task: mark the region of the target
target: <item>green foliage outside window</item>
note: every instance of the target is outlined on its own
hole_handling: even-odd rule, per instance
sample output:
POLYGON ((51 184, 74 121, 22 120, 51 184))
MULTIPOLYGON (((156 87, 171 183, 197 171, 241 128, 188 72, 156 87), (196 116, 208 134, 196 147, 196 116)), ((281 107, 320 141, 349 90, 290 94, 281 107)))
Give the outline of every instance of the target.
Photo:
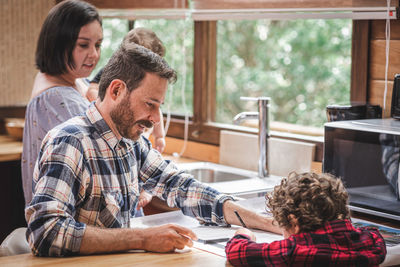
POLYGON ((90 76, 91 79, 96 75, 98 71, 106 65, 113 52, 118 48, 127 32, 128 32, 128 21, 119 19, 103 19, 102 23, 103 31, 103 40, 101 48, 101 56, 99 61, 96 67, 90 76))
POLYGON ((350 20, 341 20, 308 20, 274 21, 261 20, 251 21, 219 21, 217 27, 218 36, 217 41, 217 122, 231 123, 233 116, 242 111, 257 111, 256 104, 241 101, 239 96, 271 96, 271 115, 273 120, 304 125, 321 127, 326 120, 325 107, 329 104, 349 103, 350 93, 351 43, 352 24, 350 20))
MULTIPOLYGON (((170 20, 160 19, 156 20, 136 20, 133 27, 143 27, 152 29, 164 44, 166 48, 166 61, 177 71, 178 79, 176 83, 169 86, 165 101, 165 103, 162 108, 164 115, 168 110, 172 113, 185 114, 187 111, 190 116, 193 114, 193 38, 193 22, 186 20, 170 20), (184 91, 182 95, 182 83, 185 82, 184 91), (182 99, 183 94, 185 97, 185 103, 182 99)), ((105 66, 112 54, 119 46, 123 38, 128 31, 128 21, 119 19, 103 19, 103 28, 104 40, 102 46, 101 58, 96 68, 91 77, 95 75, 99 69, 105 66)))

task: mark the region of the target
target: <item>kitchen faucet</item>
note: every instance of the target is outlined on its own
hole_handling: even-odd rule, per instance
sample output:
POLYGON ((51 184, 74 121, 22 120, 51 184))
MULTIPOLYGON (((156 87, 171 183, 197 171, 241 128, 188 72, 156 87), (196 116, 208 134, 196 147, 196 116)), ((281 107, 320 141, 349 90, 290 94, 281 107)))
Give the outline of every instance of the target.
POLYGON ((258 118, 259 122, 259 129, 258 136, 259 148, 258 171, 258 175, 261 179, 267 177, 269 173, 268 168, 268 150, 269 128, 269 107, 270 97, 241 97, 240 100, 254 101, 258 101, 258 112, 243 112, 236 115, 233 120, 233 124, 239 125, 243 121, 249 119, 254 119, 258 118))

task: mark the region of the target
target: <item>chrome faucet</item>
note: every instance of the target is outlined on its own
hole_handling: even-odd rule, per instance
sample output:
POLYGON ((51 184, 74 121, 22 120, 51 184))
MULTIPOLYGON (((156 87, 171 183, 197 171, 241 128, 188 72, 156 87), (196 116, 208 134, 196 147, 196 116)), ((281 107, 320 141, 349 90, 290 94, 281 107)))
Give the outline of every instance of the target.
POLYGON ((269 172, 268 169, 268 140, 270 136, 269 133, 269 107, 270 97, 256 97, 258 98, 250 97, 241 97, 240 100, 254 101, 258 101, 258 112, 243 112, 236 115, 233 120, 233 124, 239 125, 243 121, 247 119, 254 119, 258 118, 259 122, 259 128, 258 137, 259 149, 258 172, 258 176, 261 178, 267 177, 269 172))

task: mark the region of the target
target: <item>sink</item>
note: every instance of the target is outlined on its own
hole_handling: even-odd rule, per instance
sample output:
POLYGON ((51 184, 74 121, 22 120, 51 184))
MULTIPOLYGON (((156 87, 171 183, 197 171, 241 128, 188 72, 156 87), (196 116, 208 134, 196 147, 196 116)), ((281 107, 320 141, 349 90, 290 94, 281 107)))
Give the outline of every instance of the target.
POLYGON ((198 181, 208 184, 218 191, 222 193, 228 194, 243 198, 249 198, 257 196, 263 196, 267 192, 271 191, 274 187, 280 183, 282 177, 273 175, 270 175, 265 178, 259 178, 257 172, 229 166, 207 162, 195 162, 191 163, 182 163, 178 164, 179 169, 183 170, 188 173, 193 175, 198 181))
POLYGON ((190 174, 194 176, 194 178, 201 182, 207 183, 211 183, 231 181, 246 179, 252 178, 253 177, 257 177, 257 173, 255 172, 229 166, 207 162, 196 162, 192 163, 185 163, 179 164, 179 168, 190 174))

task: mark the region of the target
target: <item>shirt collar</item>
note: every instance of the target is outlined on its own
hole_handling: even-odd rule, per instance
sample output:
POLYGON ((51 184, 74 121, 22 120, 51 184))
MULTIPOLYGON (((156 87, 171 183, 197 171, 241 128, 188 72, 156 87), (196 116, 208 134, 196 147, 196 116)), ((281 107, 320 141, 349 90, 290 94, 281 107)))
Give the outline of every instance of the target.
POLYGON ((115 149, 118 144, 122 141, 124 140, 124 138, 118 139, 117 137, 112 131, 100 113, 95 105, 95 102, 92 102, 86 112, 86 115, 88 119, 92 125, 104 140, 109 144, 111 148, 115 149))
POLYGON ((316 234, 323 233, 330 233, 350 231, 354 231, 355 229, 352 224, 350 220, 344 219, 346 220, 335 220, 328 222, 326 222, 324 226, 315 231, 316 234))

